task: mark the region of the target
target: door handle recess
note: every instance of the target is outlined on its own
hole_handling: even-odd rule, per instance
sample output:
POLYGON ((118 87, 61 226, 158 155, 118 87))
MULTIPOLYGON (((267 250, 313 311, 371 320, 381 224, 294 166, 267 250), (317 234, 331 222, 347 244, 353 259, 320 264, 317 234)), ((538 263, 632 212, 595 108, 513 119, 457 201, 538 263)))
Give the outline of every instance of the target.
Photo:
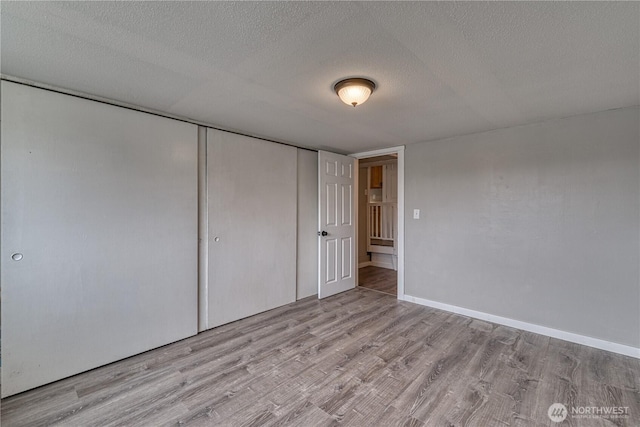
POLYGON ((318 236, 323 236, 323 237, 328 235, 328 233, 327 232, 323 230, 324 231, 319 232, 321 231, 318 232, 318 236))

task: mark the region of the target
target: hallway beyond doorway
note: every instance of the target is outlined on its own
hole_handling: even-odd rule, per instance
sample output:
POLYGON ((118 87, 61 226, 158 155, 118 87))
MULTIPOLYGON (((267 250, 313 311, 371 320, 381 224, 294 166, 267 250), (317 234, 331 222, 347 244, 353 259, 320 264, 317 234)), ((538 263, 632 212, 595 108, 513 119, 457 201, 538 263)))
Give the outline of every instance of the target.
POLYGON ((380 267, 370 266, 359 268, 358 286, 392 295, 397 296, 397 271, 380 267))

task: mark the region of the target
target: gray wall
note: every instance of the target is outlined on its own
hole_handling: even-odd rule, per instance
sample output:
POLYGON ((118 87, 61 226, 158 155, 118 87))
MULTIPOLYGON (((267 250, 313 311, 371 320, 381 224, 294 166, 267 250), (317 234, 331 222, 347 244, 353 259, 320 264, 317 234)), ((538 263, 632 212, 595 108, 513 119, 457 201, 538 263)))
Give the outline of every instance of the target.
POLYGON ((435 301, 640 348, 639 207, 640 176, 639 147, 639 108, 627 108, 437 141, 410 145, 406 149, 406 294, 435 301), (412 214, 414 208, 421 209, 421 219, 413 220, 412 214))
POLYGON ((317 235, 318 227, 318 153, 298 148, 298 191, 297 258, 297 299, 304 298, 318 293, 318 239, 317 235))

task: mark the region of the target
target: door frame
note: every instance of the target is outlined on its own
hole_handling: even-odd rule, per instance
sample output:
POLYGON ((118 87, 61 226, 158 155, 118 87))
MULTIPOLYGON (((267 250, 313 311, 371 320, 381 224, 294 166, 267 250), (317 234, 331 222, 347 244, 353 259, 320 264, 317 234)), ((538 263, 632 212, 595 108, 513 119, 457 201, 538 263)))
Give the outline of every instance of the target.
MULTIPOLYGON (((397 160, 398 174, 397 181, 398 189, 397 216, 398 220, 397 229, 398 230, 397 237, 398 240, 397 245, 397 300, 404 300, 405 295, 404 276, 405 278, 404 263, 404 241, 405 219, 404 215, 405 209, 405 165, 404 156, 405 146, 397 146, 387 148, 350 154, 348 155, 358 160, 372 157, 376 157, 384 155, 397 154, 397 160)), ((356 211, 356 255, 358 252, 358 244, 359 240, 358 231, 358 217, 356 211)), ((355 279, 358 280, 358 274, 355 279)))

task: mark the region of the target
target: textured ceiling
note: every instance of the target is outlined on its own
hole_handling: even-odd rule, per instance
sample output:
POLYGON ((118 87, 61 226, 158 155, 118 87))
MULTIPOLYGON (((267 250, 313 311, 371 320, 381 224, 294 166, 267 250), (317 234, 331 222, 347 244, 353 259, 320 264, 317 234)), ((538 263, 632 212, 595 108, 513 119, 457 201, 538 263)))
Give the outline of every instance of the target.
POLYGON ((108 98, 204 122, 224 128, 304 146, 352 152, 411 143, 640 104, 640 2, 464 2, 15 2, 1 1, 1 70, 3 74, 108 98), (354 109, 342 104, 332 90, 334 82, 349 76, 365 76, 375 81, 379 87, 367 103, 354 109))

